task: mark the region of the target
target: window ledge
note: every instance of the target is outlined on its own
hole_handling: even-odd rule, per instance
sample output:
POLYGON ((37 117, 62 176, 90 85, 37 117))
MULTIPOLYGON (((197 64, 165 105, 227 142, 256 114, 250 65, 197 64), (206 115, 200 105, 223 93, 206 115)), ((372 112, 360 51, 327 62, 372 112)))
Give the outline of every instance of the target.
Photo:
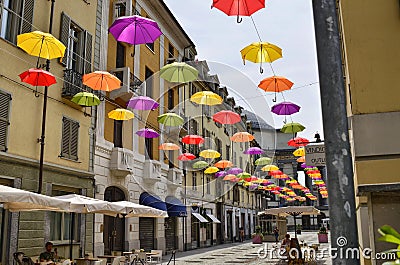
POLYGON ((65 157, 64 157, 60 155, 59 158, 65 160, 77 163, 83 163, 81 161, 72 159, 65 157))

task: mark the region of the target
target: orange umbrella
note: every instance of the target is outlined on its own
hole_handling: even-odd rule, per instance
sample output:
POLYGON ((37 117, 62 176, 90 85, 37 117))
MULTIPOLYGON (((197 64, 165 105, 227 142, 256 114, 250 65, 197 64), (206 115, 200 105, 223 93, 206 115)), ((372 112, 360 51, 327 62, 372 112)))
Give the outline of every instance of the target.
POLYGON ((234 166, 233 165, 233 163, 227 160, 221 160, 217 162, 217 164, 216 162, 214 166, 220 168, 224 169, 230 167, 234 166))
POLYGON ((255 139, 254 136, 247 132, 237 132, 229 139, 234 142, 249 142, 255 139))
POLYGON ((303 156, 299 158, 298 157, 297 162, 302 163, 306 162, 305 161, 305 156, 303 156))
POLYGON ((284 77, 278 76, 273 76, 263 79, 258 86, 258 87, 267 92, 273 92, 275 93, 275 97, 274 102, 276 101, 276 93, 291 89, 294 83, 284 77))
POLYGON ((159 148, 161 150, 171 151, 174 150, 178 150, 180 149, 179 146, 173 143, 164 143, 160 145, 159 148))
POLYGON ((236 175, 230 174, 226 175, 223 179, 224 180, 231 180, 236 178, 236 175))
POLYGON ((107 72, 103 71, 96 71, 91 73, 83 75, 83 84, 95 90, 107 91, 107 92, 115 90, 120 88, 121 86, 121 81, 115 76, 107 72))

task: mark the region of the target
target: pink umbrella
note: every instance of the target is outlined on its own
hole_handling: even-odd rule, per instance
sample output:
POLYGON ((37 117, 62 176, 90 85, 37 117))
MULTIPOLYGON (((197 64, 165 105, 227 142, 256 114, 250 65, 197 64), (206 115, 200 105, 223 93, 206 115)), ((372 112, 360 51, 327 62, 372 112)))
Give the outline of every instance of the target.
POLYGON ((140 110, 153 110, 159 107, 159 103, 157 102, 153 99, 149 97, 143 96, 139 96, 130 99, 127 106, 133 109, 140 110))
POLYGON ((255 147, 250 147, 250 148, 244 151, 243 153, 245 154, 252 155, 256 155, 264 153, 264 152, 261 148, 255 147))
POLYGON ((137 135, 141 137, 148 138, 155 138, 159 137, 159 134, 154 130, 146 128, 145 128, 143 129, 142 129, 136 132, 137 135))

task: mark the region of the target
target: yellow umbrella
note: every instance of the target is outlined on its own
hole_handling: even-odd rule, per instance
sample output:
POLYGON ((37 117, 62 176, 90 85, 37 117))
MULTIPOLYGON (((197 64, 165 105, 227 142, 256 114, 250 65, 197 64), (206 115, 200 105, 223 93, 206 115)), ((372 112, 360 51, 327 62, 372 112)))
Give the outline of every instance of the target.
POLYGON ((242 56, 242 57, 244 64, 246 60, 256 63, 260 63, 260 73, 263 73, 262 64, 263 62, 267 62, 270 63, 282 57, 282 49, 277 46, 270 43, 264 42, 255 42, 247 46, 240 51, 242 56))
POLYGON ((273 165, 268 165, 264 166, 261 170, 264 171, 272 171, 279 170, 279 168, 277 166, 273 165))
POLYGON ((134 113, 128 110, 119 108, 120 109, 117 109, 113 110, 108 113, 108 117, 111 119, 118 120, 129 120, 134 118, 134 113))
POLYGON ((118 89, 121 87, 121 83, 120 79, 108 72, 104 71, 97 71, 83 75, 83 84, 95 90, 107 91, 107 92, 118 89))
POLYGON ((35 56, 46 59, 52 59, 57 58, 64 57, 65 49, 66 49, 65 45, 52 35, 48 33, 46 33, 39 31, 33 31, 33 32, 21 34, 17 36, 17 46, 22 49, 30 55, 35 56))
POLYGON ((296 149, 293 153, 294 156, 298 157, 305 156, 305 151, 304 147, 303 147, 296 149))
POLYGON ((217 105, 222 103, 223 99, 217 94, 210 91, 200 91, 191 96, 190 101, 194 102, 201 105, 217 105))
POLYGON ((203 172, 206 174, 212 174, 217 172, 220 170, 216 167, 209 167, 203 172))
POLYGON ((208 158, 213 159, 218 158, 222 155, 220 153, 216 151, 211 149, 206 149, 208 150, 204 150, 200 152, 199 156, 203 157, 204 158, 208 158))

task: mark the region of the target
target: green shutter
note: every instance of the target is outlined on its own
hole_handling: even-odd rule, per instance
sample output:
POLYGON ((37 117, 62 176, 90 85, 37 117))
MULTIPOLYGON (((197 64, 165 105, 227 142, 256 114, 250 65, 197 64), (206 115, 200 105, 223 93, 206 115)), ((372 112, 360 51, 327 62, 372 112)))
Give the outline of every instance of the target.
POLYGON ((34 11, 34 0, 25 0, 23 1, 22 12, 22 18, 20 34, 24 33, 31 32, 32 30, 33 19, 34 11))
POLYGON ((11 95, 2 91, 0 91, 0 151, 7 151, 7 141, 9 122, 9 117, 10 109, 11 95))
POLYGON ((85 59, 84 68, 84 74, 92 72, 92 41, 93 37, 92 36, 89 32, 85 31, 85 47, 84 51, 85 53, 83 57, 85 59))
POLYGON ((61 19, 60 38, 60 40, 67 48, 65 52, 65 56, 59 61, 64 65, 66 65, 67 59, 67 57, 69 53, 68 51, 69 47, 68 48, 69 33, 71 21, 71 18, 63 12, 62 11, 61 19))

